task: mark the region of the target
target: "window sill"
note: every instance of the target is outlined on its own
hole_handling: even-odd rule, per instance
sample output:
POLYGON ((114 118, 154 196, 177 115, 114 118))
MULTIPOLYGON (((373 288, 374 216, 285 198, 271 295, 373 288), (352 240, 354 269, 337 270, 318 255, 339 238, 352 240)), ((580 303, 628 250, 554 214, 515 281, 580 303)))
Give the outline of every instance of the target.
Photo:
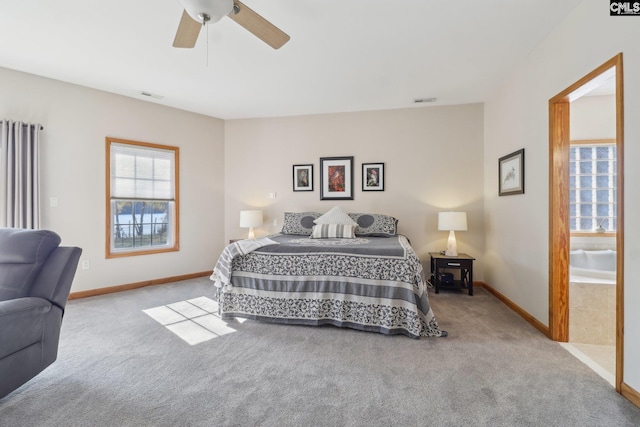
POLYGON ((603 233, 593 232, 571 232, 570 235, 572 237, 606 237, 610 238, 612 237, 616 237, 617 233, 615 232, 607 232, 603 233))

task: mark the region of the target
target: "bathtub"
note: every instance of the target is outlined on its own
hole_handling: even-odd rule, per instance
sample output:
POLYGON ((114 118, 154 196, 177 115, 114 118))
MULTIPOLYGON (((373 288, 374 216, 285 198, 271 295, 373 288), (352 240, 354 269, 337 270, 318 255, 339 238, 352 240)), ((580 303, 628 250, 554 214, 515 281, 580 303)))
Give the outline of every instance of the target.
POLYGON ((579 249, 570 251, 570 282, 575 283, 606 284, 616 284, 616 252, 612 250, 585 250, 579 249))

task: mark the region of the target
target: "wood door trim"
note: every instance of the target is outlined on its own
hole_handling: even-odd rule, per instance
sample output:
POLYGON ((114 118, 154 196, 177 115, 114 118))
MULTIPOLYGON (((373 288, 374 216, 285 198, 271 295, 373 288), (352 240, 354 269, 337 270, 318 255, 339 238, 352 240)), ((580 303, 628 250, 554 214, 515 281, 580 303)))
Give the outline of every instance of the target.
POLYGON ((621 52, 549 100, 549 151, 550 155, 549 172, 549 331, 552 339, 562 342, 568 341, 568 278, 570 238, 568 218, 569 192, 569 136, 570 102, 583 94, 604 76, 610 76, 614 67, 616 80, 616 119, 617 167, 617 220, 616 243, 617 256, 616 317, 616 390, 620 393, 623 380, 624 330, 624 180, 623 167, 624 163, 623 58, 621 52))

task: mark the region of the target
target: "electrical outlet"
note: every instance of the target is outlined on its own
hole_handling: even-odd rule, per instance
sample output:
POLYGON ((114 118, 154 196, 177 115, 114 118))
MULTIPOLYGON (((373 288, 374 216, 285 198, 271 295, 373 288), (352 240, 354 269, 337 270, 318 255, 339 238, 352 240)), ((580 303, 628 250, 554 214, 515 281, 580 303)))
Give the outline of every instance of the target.
POLYGON ((275 192, 272 192, 268 193, 268 198, 271 199, 275 199, 277 197, 277 193, 275 192))
POLYGON ((58 199, 55 197, 51 197, 50 200, 50 207, 58 207, 58 199))
POLYGON ((81 264, 83 270, 88 270, 90 268, 90 264, 89 260, 83 260, 81 264))

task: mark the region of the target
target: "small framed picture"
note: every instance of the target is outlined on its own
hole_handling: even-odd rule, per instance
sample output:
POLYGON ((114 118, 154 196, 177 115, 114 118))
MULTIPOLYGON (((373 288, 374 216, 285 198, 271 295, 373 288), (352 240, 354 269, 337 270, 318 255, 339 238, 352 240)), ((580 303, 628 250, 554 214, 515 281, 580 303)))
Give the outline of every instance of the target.
POLYGON ((384 163, 362 163, 362 191, 384 191, 384 163))
POLYGON ((320 181, 321 185, 320 196, 320 200, 353 200, 353 156, 349 157, 332 157, 320 158, 320 181))
POLYGON ((524 179, 525 175, 524 164, 524 148, 500 158, 499 161, 499 196, 522 194, 524 193, 524 179))
POLYGON ((313 164, 306 164, 304 165, 293 165, 293 191, 313 191, 313 164))

